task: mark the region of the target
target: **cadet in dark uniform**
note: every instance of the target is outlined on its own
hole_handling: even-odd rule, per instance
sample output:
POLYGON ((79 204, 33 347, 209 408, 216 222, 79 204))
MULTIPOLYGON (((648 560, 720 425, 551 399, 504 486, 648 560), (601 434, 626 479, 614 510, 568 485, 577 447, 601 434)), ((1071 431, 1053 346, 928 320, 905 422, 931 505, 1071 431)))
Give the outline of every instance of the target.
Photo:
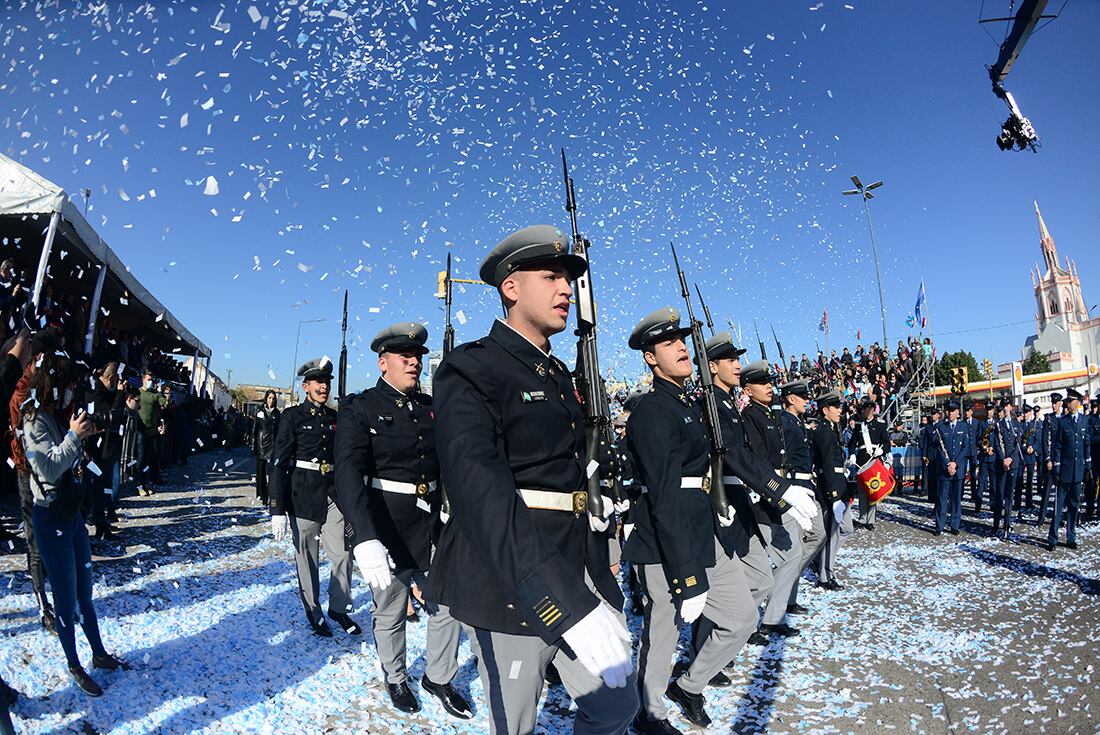
MULTIPOLYGON (((860 418, 848 442, 847 451, 854 454, 854 467, 861 467, 873 458, 886 456, 890 450, 890 442, 885 423, 874 414, 878 404, 866 395, 860 402, 858 407, 860 418)), ((857 523, 869 529, 874 530, 876 512, 876 506, 871 504, 869 496, 863 486, 858 486, 859 514, 857 523)), ((926 465, 924 472, 926 476, 931 473, 926 465)), ((929 426, 923 432, 929 433, 929 426)), ((922 456, 926 456, 922 449, 922 456)))
POLYGON ((1039 505, 1039 514, 1036 524, 1041 526, 1044 522, 1049 501, 1057 485, 1053 469, 1053 445, 1062 413, 1063 397, 1060 393, 1055 392, 1050 395, 1051 405, 1051 412, 1043 416, 1040 440, 1041 445, 1040 456, 1040 477, 1041 495, 1039 505))
POLYGON ((933 504, 938 496, 939 473, 935 467, 936 443, 936 427, 942 419, 942 412, 938 406, 933 408, 929 422, 922 430, 919 437, 919 447, 922 458, 924 487, 927 501, 933 504))
MULTIPOLYGON (((381 375, 375 387, 346 397, 339 406, 335 454, 337 499, 349 526, 354 558, 373 593, 372 629, 389 696, 397 709, 415 713, 420 707, 406 680, 406 612, 412 582, 424 588, 431 557, 433 526, 439 521, 438 464, 435 448, 431 398, 418 390, 427 333, 422 325, 406 321, 383 330, 372 340, 371 349, 379 354, 378 364, 381 375)), ((468 703, 450 684, 458 669, 460 627, 444 607, 428 603, 427 664, 421 687, 436 697, 450 714, 467 720, 471 713, 468 703)))
POLYGON ((843 585, 838 581, 835 570, 836 560, 840 546, 854 532, 853 519, 850 504, 853 499, 847 479, 845 464, 845 451, 841 435, 841 396, 835 391, 830 391, 815 399, 822 419, 812 435, 811 442, 818 494, 823 512, 828 514, 827 539, 822 548, 818 568, 819 586, 832 590, 842 589, 843 585))
POLYGON ((564 235, 553 226, 537 225, 518 230, 498 244, 482 263, 480 277, 497 288, 508 315, 493 325, 488 336, 454 349, 438 368, 433 383, 437 449, 452 518, 443 528, 425 590, 427 599, 446 606, 468 633, 489 703, 492 733, 531 733, 534 728, 547 664, 553 662, 577 709, 574 733, 624 733, 637 711, 638 699, 620 589, 609 568, 607 534, 592 532, 586 512, 584 418, 568 368, 550 353, 549 337, 566 329, 572 280, 585 271, 585 260, 568 252, 564 235))
POLYGON ((1012 517, 1016 484, 1016 477, 1022 463, 1021 432, 1020 426, 1013 415, 1015 406, 1010 399, 1006 399, 1001 403, 1005 416, 996 422, 993 435, 995 454, 995 487, 992 505, 994 531, 1007 540, 1011 531, 1012 517), (1000 528, 1003 515, 1003 529, 1000 528))
POLYGON ((971 453, 967 458, 966 467, 964 471, 964 479, 968 474, 972 500, 977 498, 978 487, 980 471, 978 442, 982 433, 983 426, 981 422, 973 416, 973 408, 971 404, 964 404, 964 421, 969 433, 971 453))
POLYGON ((309 361, 299 369, 305 400, 300 404, 286 408, 280 418, 273 449, 269 507, 272 515, 273 534, 276 541, 282 540, 290 530, 293 539, 300 596, 308 619, 316 635, 326 637, 332 635, 319 606, 319 541, 332 565, 328 587, 329 617, 353 636, 362 632, 347 613, 351 608, 351 562, 345 543, 344 518, 335 502, 334 463, 333 451, 336 427, 336 411, 326 405, 332 376, 332 363, 326 359, 309 361))
POLYGON ((1017 512, 1016 521, 1021 523, 1024 506, 1029 510, 1033 509, 1033 498, 1035 491, 1035 480, 1041 425, 1035 417, 1035 408, 1025 403, 1021 409, 1022 419, 1020 423, 1021 431, 1022 462, 1017 479, 1017 488, 1014 508, 1017 512))
MULTIPOLYGON (((759 629, 748 641, 757 646, 767 644, 767 635, 774 634, 790 637, 799 635, 800 631, 784 622, 791 591, 799 578, 802 559, 802 536, 813 529, 813 518, 820 513, 812 490, 792 482, 782 497, 791 507, 782 509, 769 504, 763 506, 770 523, 759 525, 773 566, 771 587, 759 629)), ((787 481, 787 457, 780 417, 771 408, 774 394, 768 362, 761 360, 749 364, 742 369, 739 380, 751 400, 741 415, 746 442, 760 461, 765 462, 778 477, 787 481)), ((755 558, 747 558, 743 561, 754 562, 755 558)))
POLYGON ((952 399, 946 405, 947 417, 932 428, 932 442, 933 466, 928 469, 938 474, 937 492, 934 511, 935 521, 934 535, 941 535, 946 525, 951 534, 958 535, 961 521, 961 509, 965 464, 971 453, 970 444, 970 430, 959 418, 959 403, 952 399))
POLYGON ((986 420, 982 425, 978 440, 979 472, 979 479, 978 492, 974 499, 975 505, 975 511, 980 513, 983 500, 988 492, 990 504, 992 504, 995 490, 995 452, 993 446, 994 436, 998 413, 998 409, 991 405, 986 420))
MULTIPOLYGON (((818 497, 813 470, 813 457, 809 435, 802 421, 810 400, 809 380, 796 380, 780 385, 780 393, 784 408, 781 414, 782 428, 788 463, 788 478, 813 490, 815 499, 818 497)), ((812 517, 812 528, 802 533, 801 541, 802 551, 796 579, 790 591, 786 613, 796 615, 805 614, 809 610, 798 604, 797 597, 802 574, 819 551, 826 538, 826 530, 824 524, 824 509, 812 517)))
POLYGON ((724 550, 719 540, 720 528, 734 524, 734 518, 718 518, 708 497, 710 440, 701 404, 685 393, 685 383, 694 370, 684 339, 692 330, 681 327, 679 310, 667 307, 647 315, 633 330, 628 341, 631 349, 640 350, 653 375, 653 391, 639 400, 628 421, 627 440, 639 484, 644 488, 634 508, 635 528, 624 549, 623 558, 638 565, 645 596, 644 621, 638 657, 642 710, 634 724, 636 733, 680 733, 669 721, 665 695, 681 707, 686 718, 701 728, 711 724, 702 693, 714 676, 735 657, 754 630, 757 612, 742 565, 724 550), (687 672, 669 684, 682 622, 691 624, 704 614, 712 624, 687 672))
POLYGON ((1053 551, 1058 540, 1059 530, 1063 509, 1066 514, 1066 546, 1070 549, 1077 549, 1076 528, 1082 482, 1091 465, 1090 449, 1091 439, 1089 432, 1088 417, 1080 413, 1082 394, 1070 387, 1066 394, 1068 413, 1059 420, 1057 430, 1052 442, 1052 471, 1058 483, 1057 495, 1047 541, 1048 550, 1053 551))

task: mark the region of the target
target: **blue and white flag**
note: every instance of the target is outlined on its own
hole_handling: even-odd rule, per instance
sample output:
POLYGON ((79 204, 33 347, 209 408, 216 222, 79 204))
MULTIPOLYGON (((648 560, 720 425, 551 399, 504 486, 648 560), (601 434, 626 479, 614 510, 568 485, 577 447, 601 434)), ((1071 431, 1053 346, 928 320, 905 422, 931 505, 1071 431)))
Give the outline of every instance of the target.
POLYGON ((916 323, 919 324, 920 328, 924 329, 926 325, 926 317, 924 313, 926 299, 925 290, 922 278, 921 281, 916 302, 914 315, 916 323))

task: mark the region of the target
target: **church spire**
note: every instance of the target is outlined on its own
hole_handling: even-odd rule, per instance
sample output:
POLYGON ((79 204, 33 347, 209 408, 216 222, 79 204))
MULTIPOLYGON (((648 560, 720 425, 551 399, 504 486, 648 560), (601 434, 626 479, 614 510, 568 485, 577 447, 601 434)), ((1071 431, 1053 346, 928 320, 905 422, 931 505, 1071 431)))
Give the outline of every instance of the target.
POLYGON ((1036 201, 1033 201, 1040 231, 1040 241, 1041 249, 1046 265, 1051 272, 1055 272, 1060 269, 1056 248, 1054 241, 1048 230, 1036 201))

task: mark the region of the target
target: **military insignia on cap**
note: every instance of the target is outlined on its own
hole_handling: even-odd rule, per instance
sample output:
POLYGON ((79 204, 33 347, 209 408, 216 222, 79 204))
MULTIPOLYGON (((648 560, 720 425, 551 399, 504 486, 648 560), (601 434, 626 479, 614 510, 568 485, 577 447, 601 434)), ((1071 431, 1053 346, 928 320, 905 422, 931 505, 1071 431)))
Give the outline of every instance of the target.
POLYGON ((553 246, 555 251, 559 253, 563 252, 563 245, 559 242, 555 242, 553 246))

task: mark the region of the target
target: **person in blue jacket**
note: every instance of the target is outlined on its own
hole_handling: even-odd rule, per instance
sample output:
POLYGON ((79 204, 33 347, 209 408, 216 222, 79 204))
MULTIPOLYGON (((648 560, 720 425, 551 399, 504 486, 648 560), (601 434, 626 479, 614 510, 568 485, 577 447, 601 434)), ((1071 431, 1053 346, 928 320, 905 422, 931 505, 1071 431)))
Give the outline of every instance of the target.
POLYGON ((946 525, 952 534, 958 535, 961 518, 961 507, 965 466, 971 451, 970 431, 966 424, 959 420, 959 403, 951 399, 946 405, 947 418, 934 425, 931 430, 931 449, 934 459, 934 467, 938 475, 935 500, 935 526, 934 535, 940 535, 946 525))
POLYGON ((1080 500, 1081 487, 1086 473, 1091 469, 1091 443, 1088 418, 1080 413, 1082 394, 1072 388, 1068 388, 1066 398, 1068 413, 1059 420, 1057 430, 1052 443, 1052 471, 1057 483, 1057 492, 1053 516, 1048 535, 1047 544, 1048 551, 1053 551, 1058 541, 1059 531, 1063 510, 1066 515, 1066 548, 1076 549, 1076 526, 1080 500))

